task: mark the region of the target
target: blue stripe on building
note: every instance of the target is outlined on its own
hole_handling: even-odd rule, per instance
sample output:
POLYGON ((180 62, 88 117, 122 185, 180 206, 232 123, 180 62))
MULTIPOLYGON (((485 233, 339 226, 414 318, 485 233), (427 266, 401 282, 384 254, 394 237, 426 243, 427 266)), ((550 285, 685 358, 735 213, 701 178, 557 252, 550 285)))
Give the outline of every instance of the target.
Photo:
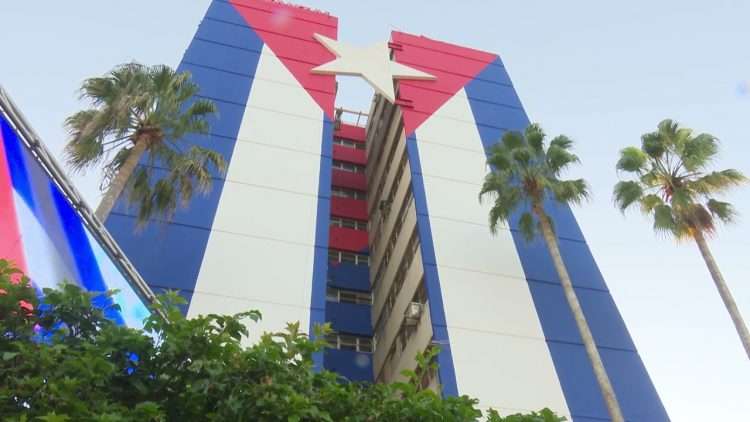
POLYGON ((407 152, 411 174, 413 194, 417 217, 417 226, 424 269, 424 282, 428 298, 433 334, 433 341, 441 349, 437 357, 439 379, 444 396, 458 396, 458 390, 455 371, 448 333, 447 324, 440 283, 429 216, 419 151, 416 135, 410 135, 406 141, 407 152))
MULTIPOLYGON (((316 218, 314 256, 312 278, 309 333, 314 337, 315 331, 315 326, 324 324, 327 320, 326 315, 326 284, 328 276, 328 254, 331 199, 331 194, 333 139, 334 124, 328 116, 324 116, 323 129, 321 136, 321 149, 317 213, 316 218)), ((313 355, 313 362, 316 370, 321 370, 324 366, 324 356, 322 351, 313 355)))

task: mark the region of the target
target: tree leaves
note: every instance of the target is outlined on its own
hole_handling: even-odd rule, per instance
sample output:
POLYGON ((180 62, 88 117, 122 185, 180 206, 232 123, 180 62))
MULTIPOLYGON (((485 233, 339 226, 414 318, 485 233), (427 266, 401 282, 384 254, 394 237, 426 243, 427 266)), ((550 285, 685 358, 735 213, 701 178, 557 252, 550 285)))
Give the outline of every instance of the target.
POLYGON ((216 114, 217 107, 211 100, 195 98, 200 90, 187 72, 178 73, 164 65, 148 67, 137 63, 120 65, 104 76, 87 79, 82 85, 81 98, 91 101, 92 108, 77 113, 65 120, 70 136, 65 152, 68 164, 77 172, 105 162, 105 175, 101 186, 102 190, 108 189, 126 161, 134 144, 147 143, 148 166, 139 166, 136 177, 130 177, 123 198, 138 209, 139 223, 141 227, 152 215, 170 219, 178 206, 187 204, 195 191, 205 195, 211 188, 214 173, 222 173, 227 169, 224 157, 210 149, 194 146, 185 151, 180 145, 186 135, 209 133, 208 118, 216 114))
POLYGON ((614 186, 614 200, 619 209, 623 211, 636 203, 640 203, 642 213, 653 216, 655 232, 669 234, 678 239, 694 236, 698 231, 710 233, 715 230, 714 218, 726 223, 733 221, 734 213, 730 204, 715 200, 712 195, 724 193, 733 187, 747 183, 748 179, 740 171, 728 169, 707 173, 703 172, 718 152, 718 141, 714 136, 705 133, 694 135, 691 129, 681 127, 674 121, 667 119, 659 123, 656 131, 642 135, 642 148, 628 147, 622 150, 616 165, 617 170, 633 173, 634 180, 621 181, 614 186))
POLYGON ((616 165, 617 170, 636 173, 642 172, 646 170, 646 166, 648 159, 648 155, 636 147, 628 147, 621 150, 619 159, 616 165))
POLYGON ((730 203, 726 202, 719 201, 714 199, 707 200, 706 206, 712 215, 720 220, 724 223, 729 223, 733 222, 736 215, 734 208, 730 203))
POLYGON ((540 217, 529 213, 529 208, 533 209, 535 214, 543 212, 545 199, 550 199, 566 204, 578 204, 587 199, 589 194, 587 183, 583 179, 565 180, 560 179, 561 173, 573 164, 579 163, 579 158, 570 151, 574 142, 564 135, 556 136, 545 150, 545 135, 539 124, 531 124, 522 134, 518 132, 506 132, 501 139, 491 150, 487 162, 491 169, 487 175, 479 194, 480 202, 487 196, 495 201, 489 213, 489 225, 492 233, 496 233, 500 223, 506 223, 517 214, 519 229, 528 240, 532 240, 536 233, 537 223, 535 219, 540 217))
MULTIPOLYGON (((314 340, 302 332, 299 323, 290 323, 283 332, 264 334, 260 341, 249 347, 243 346, 252 327, 246 323, 262 318, 256 310, 231 315, 205 315, 186 320, 177 306, 185 302, 176 292, 170 292, 158 299, 142 331, 119 326, 106 319, 106 313, 92 302, 99 294, 85 292, 71 284, 45 291, 44 303, 30 315, 17 312, 19 298, 35 300, 34 290, 27 284, 10 281, 19 274, 7 261, 0 260, 0 287, 1 331, 7 335, 0 337, 0 414, 6 420, 80 421, 295 421, 306 422, 449 421, 466 422, 478 420, 482 414, 476 407, 477 401, 466 396, 444 398, 435 392, 421 387, 421 375, 438 369, 434 359, 439 350, 433 347, 416 357, 417 365, 407 381, 388 385, 350 383, 331 372, 313 370, 313 355, 323 350, 329 326, 317 327, 314 340), (35 325, 44 325, 42 334, 36 334, 35 325)), ((492 422, 558 422, 562 420, 547 410, 530 415, 517 415, 504 419, 495 413, 488 416, 492 422)))
POLYGON ((621 181, 616 184, 614 190, 614 200, 620 211, 624 213, 626 210, 634 204, 640 202, 643 196, 644 192, 640 184, 633 181, 621 181))
POLYGON ((686 170, 691 171, 699 170, 710 164, 714 157, 718 151, 718 146, 716 138, 709 134, 701 134, 697 136, 686 140, 681 152, 680 157, 686 170))
POLYGON ((673 234, 677 231, 677 227, 674 218, 672 214, 672 208, 667 205, 659 205, 654 208, 654 223, 653 227, 656 232, 673 234))

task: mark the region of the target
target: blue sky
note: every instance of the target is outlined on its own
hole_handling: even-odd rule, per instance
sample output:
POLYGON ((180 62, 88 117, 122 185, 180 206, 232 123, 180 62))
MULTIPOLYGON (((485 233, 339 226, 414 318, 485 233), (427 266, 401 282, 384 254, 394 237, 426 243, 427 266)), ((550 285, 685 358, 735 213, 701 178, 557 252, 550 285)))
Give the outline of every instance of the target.
MULTIPOLYGON (((532 120, 540 122, 551 135, 563 133, 575 139, 584 166, 575 172, 591 181, 593 200, 575 212, 668 412, 674 421, 733 420, 750 411, 750 365, 695 245, 656 238, 647 220, 635 214, 624 217, 612 207, 611 188, 618 179, 613 167, 619 148, 639 142, 640 134, 652 130, 661 119, 670 117, 698 131, 711 132, 723 142, 718 167, 734 167, 750 175, 750 24, 750 2, 681 0, 612 2, 592 1, 563 2, 462 0, 378 1, 298 0, 309 6, 326 10, 340 18, 340 38, 358 44, 382 41, 392 28, 499 53, 532 120)), ((53 152, 58 155, 65 141, 63 119, 80 107, 75 92, 83 78, 104 73, 116 64, 135 59, 145 63, 178 64, 210 0, 131 0, 127 2, 79 0, 66 2, 5 1, 0 7, 0 42, 4 59, 0 65, 0 83, 8 90, 53 152)), ((746 320, 750 316, 750 188, 736 190, 729 198, 743 215, 738 224, 721 230, 711 246, 746 320)), ((370 89, 359 81, 342 80, 340 102, 345 106, 367 110, 370 89)), ((72 178, 91 203, 97 202, 97 177, 92 173, 72 178)))

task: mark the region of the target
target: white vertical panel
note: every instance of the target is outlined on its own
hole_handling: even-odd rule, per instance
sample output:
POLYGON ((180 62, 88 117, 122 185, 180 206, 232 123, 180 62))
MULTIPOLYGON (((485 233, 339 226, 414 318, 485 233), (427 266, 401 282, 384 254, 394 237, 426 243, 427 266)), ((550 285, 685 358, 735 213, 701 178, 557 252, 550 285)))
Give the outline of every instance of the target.
POLYGON ((316 221, 319 188, 320 158, 324 115, 322 110, 269 48, 265 46, 260 58, 224 187, 189 311, 188 316, 216 312, 225 313, 256 309, 263 313, 265 320, 258 326, 251 328, 252 338, 257 339, 263 331, 281 331, 286 323, 299 321, 305 330, 309 325, 316 221))
POLYGON ((20 195, 14 189, 13 198, 21 236, 21 242, 26 263, 28 276, 36 288, 53 288, 65 280, 73 281, 78 280, 77 272, 66 263, 58 248, 63 248, 68 245, 56 245, 47 231, 51 228, 44 227, 37 217, 20 195))
POLYGON ((479 133, 475 125, 459 124, 456 119, 466 122, 475 120, 468 99, 463 91, 451 99, 417 130, 417 138, 439 276, 459 393, 478 398, 481 406, 518 411, 533 410, 548 407, 564 415, 569 413, 523 270, 510 231, 502 230, 495 236, 491 235, 486 222, 490 204, 480 205, 477 198, 486 169, 485 158, 479 133))

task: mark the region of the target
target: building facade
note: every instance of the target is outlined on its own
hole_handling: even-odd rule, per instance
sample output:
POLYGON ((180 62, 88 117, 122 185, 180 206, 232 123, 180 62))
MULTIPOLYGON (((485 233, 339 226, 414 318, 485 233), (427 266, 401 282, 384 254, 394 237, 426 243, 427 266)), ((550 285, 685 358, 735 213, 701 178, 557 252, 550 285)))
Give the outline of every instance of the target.
MULTIPOLYGON (((527 243, 512 225, 492 236, 487 226, 488 205, 480 205, 476 198, 486 171, 486 151, 508 130, 522 130, 530 123, 499 56, 400 32, 392 32, 389 48, 394 62, 432 75, 431 79, 397 81, 395 102, 376 94, 367 119, 335 109, 336 77, 313 70, 338 58, 315 37, 337 38, 338 20, 328 14, 271 0, 213 0, 180 65, 201 87, 200 96, 216 101, 219 111, 209 134, 184 140, 220 151, 229 164, 226 174, 216 174, 214 188, 207 196, 197 197, 169 221, 153 221, 143 231, 136 230, 136 213, 121 202, 105 223, 153 290, 177 289, 188 299, 187 316, 261 309, 264 321, 250 328, 255 339, 264 331, 278 331, 293 320, 311 331, 316 324, 331 322, 330 346, 318 359, 319 366, 336 371, 350 380, 388 382, 400 379, 402 370, 415 368, 414 355, 438 346, 438 372, 423 374, 423 385, 449 395, 467 394, 479 399, 482 407, 512 413, 549 407, 577 422, 608 420, 607 413, 547 250, 541 241, 527 243)), ((562 252, 627 419, 634 421, 667 421, 668 417, 570 209, 550 203, 562 252)))

